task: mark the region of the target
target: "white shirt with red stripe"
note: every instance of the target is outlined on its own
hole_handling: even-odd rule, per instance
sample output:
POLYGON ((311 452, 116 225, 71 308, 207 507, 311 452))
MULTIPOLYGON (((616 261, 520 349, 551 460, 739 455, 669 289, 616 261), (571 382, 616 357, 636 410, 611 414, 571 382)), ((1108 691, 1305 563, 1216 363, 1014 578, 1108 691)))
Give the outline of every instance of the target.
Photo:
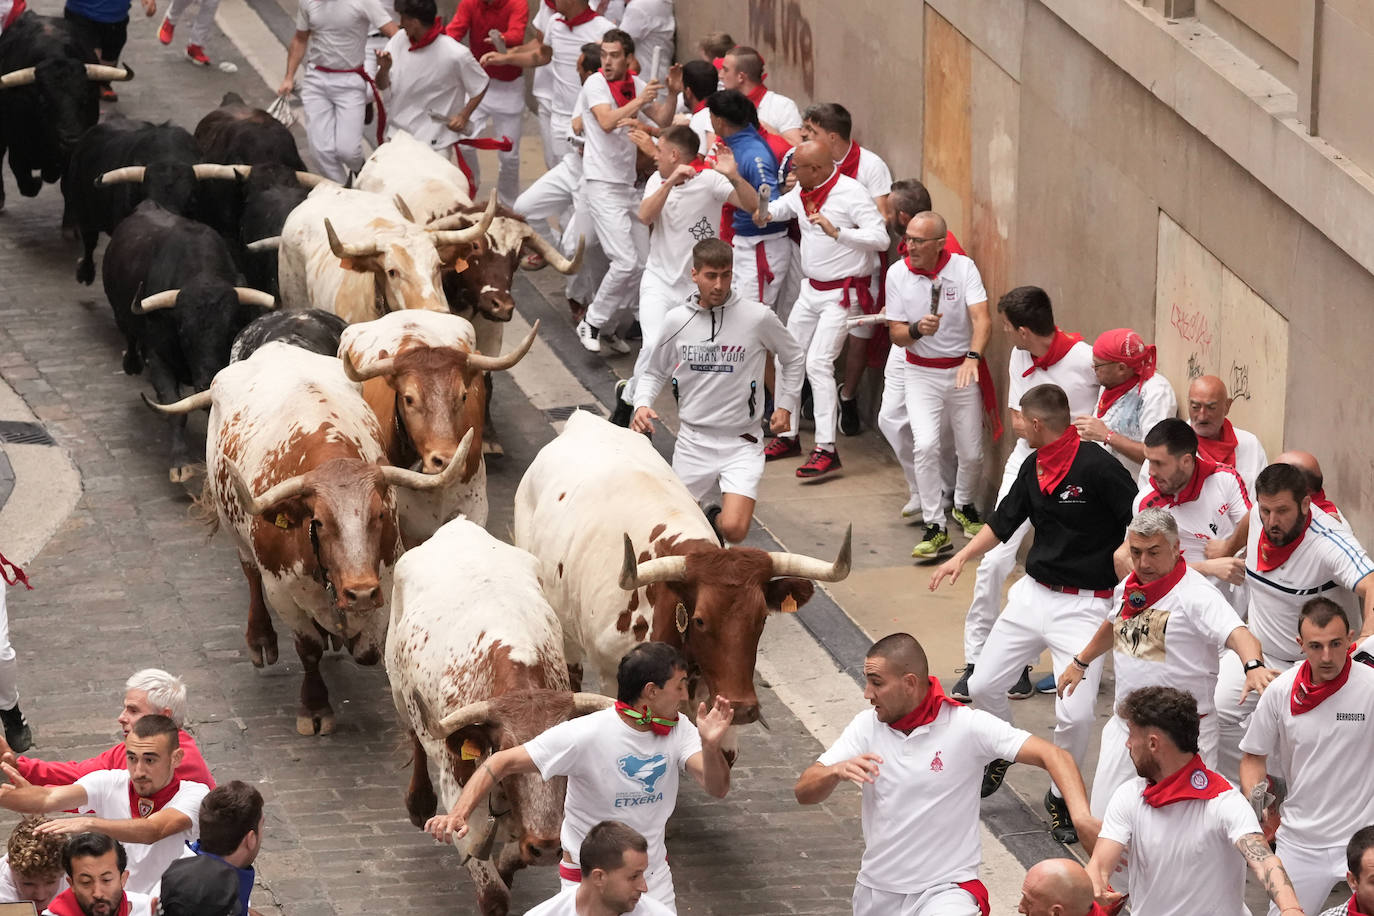
POLYGON ((391 139, 399 131, 403 130, 437 150, 445 150, 457 143, 461 136, 430 116, 431 112, 447 117, 458 114, 470 100, 488 87, 489 78, 468 48, 445 34, 440 34, 430 45, 411 51, 409 38, 403 30, 394 34, 385 47, 392 59, 389 88, 382 93, 387 112, 387 138, 391 139))
POLYGON ((1239 750, 1271 758, 1271 771, 1285 773, 1290 790, 1280 809, 1279 837, 1298 846, 1315 849, 1343 846, 1355 831, 1374 822, 1374 706, 1374 668, 1352 662, 1348 682, 1314 708, 1295 717, 1291 711, 1291 697, 1299 669, 1296 665, 1272 681, 1261 696, 1239 750))
POLYGON ((980 793, 984 767, 994 759, 1014 760, 1030 734, 981 710, 943 704, 934 721, 905 734, 879 721, 872 708, 859 713, 817 761, 828 766, 870 752, 883 759, 875 782, 862 786, 862 824, 865 846, 857 881, 864 886, 891 893, 918 894, 937 885, 977 880, 981 861, 979 826, 980 793))
POLYGON ((1186 799, 1156 808, 1147 804, 1141 795, 1149 783, 1140 776, 1122 785, 1112 797, 1105 814, 1100 837, 1127 846, 1129 902, 1135 916, 1250 916, 1244 901, 1247 864, 1235 845, 1244 836, 1261 832, 1252 807, 1234 787, 1209 800, 1186 799))
MULTIPOLYGON (((187 844, 198 839, 198 820, 201 803, 210 790, 205 784, 183 780, 176 792, 163 809, 175 809, 189 818, 192 824, 188 829, 164 838, 152 844, 124 843, 128 858, 129 879, 125 890, 142 894, 150 893, 170 864, 182 856, 187 844)), ((97 770, 81 777, 74 783, 86 790, 87 802, 80 810, 93 812, 96 817, 111 820, 131 820, 134 816, 130 803, 130 778, 127 770, 97 770)))
POLYGON ((800 183, 782 197, 770 201, 769 222, 797 219, 801 234, 801 262, 805 278, 822 282, 871 277, 877 271, 879 251, 886 250, 890 242, 886 226, 871 195, 858 181, 841 174, 818 211, 838 230, 836 239, 830 238, 820 227, 810 222, 802 200, 800 183))
POLYGON ((937 306, 942 319, 936 334, 917 338, 906 350, 919 357, 936 358, 964 357, 971 347, 972 323, 968 308, 979 303, 986 303, 987 295, 979 271, 972 259, 964 255, 953 254, 934 280, 910 271, 903 258, 888 268, 886 279, 886 311, 889 320, 907 322, 914 332, 917 321, 931 313, 933 283, 938 280, 940 287, 937 306))
POLYGON ((1209 540, 1229 538, 1251 509, 1251 503, 1242 479, 1236 470, 1227 466, 1217 466, 1216 470, 1206 477, 1197 498, 1180 504, 1169 504, 1168 496, 1153 503, 1151 497, 1156 489, 1147 483, 1137 494, 1134 507, 1136 513, 1153 505, 1166 510, 1173 516, 1178 526, 1180 548, 1186 562, 1193 563, 1205 560, 1205 546, 1209 540))

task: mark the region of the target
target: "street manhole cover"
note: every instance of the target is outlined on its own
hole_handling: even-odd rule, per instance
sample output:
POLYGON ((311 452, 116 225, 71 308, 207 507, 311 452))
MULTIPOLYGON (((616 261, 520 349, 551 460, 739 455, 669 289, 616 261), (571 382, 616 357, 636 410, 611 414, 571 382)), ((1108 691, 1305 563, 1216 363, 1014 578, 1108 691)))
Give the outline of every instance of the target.
POLYGON ((0 421, 0 442, 15 444, 28 444, 52 446, 56 443, 41 424, 17 421, 0 421))
POLYGON ((584 404, 570 406, 550 408, 543 411, 550 422, 559 422, 568 420, 572 413, 577 410, 587 411, 599 417, 603 415, 598 404, 584 404))

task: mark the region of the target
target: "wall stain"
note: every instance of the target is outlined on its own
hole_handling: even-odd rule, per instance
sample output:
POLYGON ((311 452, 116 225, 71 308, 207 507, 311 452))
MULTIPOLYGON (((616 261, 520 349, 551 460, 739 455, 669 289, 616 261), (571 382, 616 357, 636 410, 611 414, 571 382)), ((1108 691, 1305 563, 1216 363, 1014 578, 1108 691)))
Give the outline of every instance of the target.
POLYGON ((750 39, 761 52, 766 48, 765 62, 771 54, 780 54, 783 61, 800 68, 804 89, 808 95, 814 94, 815 81, 813 31, 810 23, 797 0, 749 0, 748 31, 750 39))

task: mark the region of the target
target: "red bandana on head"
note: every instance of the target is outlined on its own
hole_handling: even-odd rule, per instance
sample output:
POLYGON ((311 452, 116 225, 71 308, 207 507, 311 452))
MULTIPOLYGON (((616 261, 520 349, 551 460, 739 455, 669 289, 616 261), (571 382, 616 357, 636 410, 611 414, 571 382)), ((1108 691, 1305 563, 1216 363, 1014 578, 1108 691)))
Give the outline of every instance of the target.
POLYGON ((1080 443, 1079 433, 1075 426, 1071 425, 1054 441, 1036 450, 1036 468, 1037 480, 1043 493, 1047 495, 1053 493, 1066 476, 1076 456, 1080 443))
MULTIPOLYGON (((77 900, 72 889, 68 888, 56 897, 48 906, 46 911, 54 916, 86 916, 77 900)), ((122 893, 120 903, 112 916, 129 916, 132 908, 127 895, 122 893)))
POLYGON ((1180 552, 1174 567, 1169 573, 1157 580, 1148 584, 1141 583, 1133 570, 1124 581, 1123 602, 1121 612, 1122 619, 1128 620, 1145 610, 1154 606, 1180 582, 1186 573, 1187 566, 1180 552))
POLYGON ((933 722, 943 705, 960 706, 964 705, 945 694, 939 681, 935 676, 928 676, 928 692, 921 704, 894 723, 889 723, 889 727, 906 733, 916 728, 933 722))
POLYGON ((815 215, 824 204, 830 192, 838 181, 841 173, 837 170, 833 170, 827 180, 811 190, 801 189, 800 195, 805 211, 808 215, 815 215))
POLYGON ((851 141, 850 146, 845 155, 841 160, 835 164, 840 173, 852 178, 857 178, 858 167, 861 153, 861 149, 858 143, 851 141))
POLYGON ((1312 669, 1309 661, 1304 660, 1294 681, 1290 699, 1290 713, 1295 716, 1312 711, 1344 686, 1348 680, 1352 666, 1352 658, 1348 653, 1342 671, 1332 680, 1318 684, 1312 682, 1312 669))
POLYGON ((1208 770, 1199 755, 1195 754, 1188 763, 1165 779, 1148 786, 1142 793, 1143 800, 1152 807, 1157 808, 1185 800, 1207 800, 1216 797, 1232 787, 1221 775, 1208 770))
POLYGON ((1218 470, 1218 465, 1209 459, 1199 456, 1195 457, 1195 469, 1188 483, 1177 493, 1172 496, 1164 494, 1158 480, 1151 475, 1149 481, 1153 489, 1144 502, 1145 507, 1172 507, 1191 502, 1197 499, 1206 480, 1210 475, 1218 470))
POLYGON ((442 19, 437 16, 433 25, 424 36, 417 41, 412 41, 409 46, 408 51, 415 51, 423 48, 433 43, 444 30, 444 23, 442 19))
POLYGON ((176 794, 180 787, 180 779, 174 776, 170 783, 150 797, 144 797, 137 795, 131 781, 128 787, 131 814, 133 818, 146 818, 163 809, 166 805, 176 794))
POLYGON ((1213 440, 1198 436, 1198 452, 1215 463, 1235 466, 1235 454, 1238 443, 1230 419, 1225 419, 1222 425, 1219 438, 1213 440))
POLYGON ((1093 346, 1093 354, 1096 360, 1122 363, 1134 370, 1134 374, 1121 384, 1105 389, 1099 399, 1096 416, 1101 418, 1119 398, 1131 390, 1140 387, 1155 374, 1156 358, 1156 347, 1145 345, 1139 334, 1128 328, 1118 328, 1104 333, 1098 337, 1093 346))
POLYGON ((1269 572, 1283 565, 1302 542, 1304 538, 1311 521, 1311 512, 1304 515, 1299 534, 1286 545, 1279 547, 1272 544, 1268 538, 1267 529, 1262 527, 1259 534, 1258 553, 1255 559, 1257 567, 1260 572, 1269 572))
POLYGON ((564 23, 570 30, 578 26, 591 21, 597 17, 597 12, 589 6, 586 10, 569 19, 561 15, 556 17, 556 21, 564 23))
POLYGON ((1038 369, 1046 370, 1059 362, 1072 348, 1077 342, 1081 342, 1083 338, 1080 334, 1064 332, 1056 327, 1049 349, 1043 357, 1032 357, 1032 366, 1023 372, 1023 377, 1028 377, 1038 369))

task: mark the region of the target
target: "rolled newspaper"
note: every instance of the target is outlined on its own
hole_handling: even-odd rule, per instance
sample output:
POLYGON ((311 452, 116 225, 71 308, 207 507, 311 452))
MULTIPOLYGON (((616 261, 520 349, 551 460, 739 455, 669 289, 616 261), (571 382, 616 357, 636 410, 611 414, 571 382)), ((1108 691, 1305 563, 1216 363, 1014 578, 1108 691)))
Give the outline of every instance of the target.
POLYGON ((650 79, 658 79, 660 59, 662 48, 657 46, 653 49, 650 66, 648 73, 650 79))
POLYGON ((488 38, 493 47, 500 53, 507 53, 508 47, 500 30, 494 28, 488 31, 488 38))
POLYGON ((863 326, 885 324, 888 319, 884 311, 873 314, 867 314, 855 317, 846 318, 846 325, 851 328, 863 326))

